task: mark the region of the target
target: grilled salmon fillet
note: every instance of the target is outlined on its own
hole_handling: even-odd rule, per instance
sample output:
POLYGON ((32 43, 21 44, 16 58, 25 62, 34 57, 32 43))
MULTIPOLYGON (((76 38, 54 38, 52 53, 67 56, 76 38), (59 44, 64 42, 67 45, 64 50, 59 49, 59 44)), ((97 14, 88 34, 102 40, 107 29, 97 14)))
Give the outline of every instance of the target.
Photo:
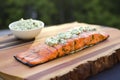
POLYGON ((21 62, 29 66, 33 66, 47 62, 56 58, 70 54, 72 53, 70 52, 73 52, 77 50, 83 49, 84 47, 88 47, 92 45, 94 45, 102 41, 106 40, 109 36, 109 35, 103 32, 91 31, 87 31, 77 34, 77 36, 66 39, 67 38, 63 39, 66 41, 63 43, 59 43, 52 45, 52 46, 45 43, 38 44, 33 47, 29 48, 27 51, 20 53, 19 53, 13 57, 16 57, 14 58, 21 62))

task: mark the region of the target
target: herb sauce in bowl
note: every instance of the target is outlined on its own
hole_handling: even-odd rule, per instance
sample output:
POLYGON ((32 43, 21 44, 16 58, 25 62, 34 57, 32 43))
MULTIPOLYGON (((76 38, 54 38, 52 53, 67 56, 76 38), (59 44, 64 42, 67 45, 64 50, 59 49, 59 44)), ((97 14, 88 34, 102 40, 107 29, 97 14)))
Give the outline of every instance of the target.
POLYGON ((44 29, 44 23, 42 21, 30 19, 25 19, 27 20, 22 19, 11 23, 9 26, 9 28, 12 32, 17 38, 27 40, 35 38, 41 31, 43 27, 44 29))

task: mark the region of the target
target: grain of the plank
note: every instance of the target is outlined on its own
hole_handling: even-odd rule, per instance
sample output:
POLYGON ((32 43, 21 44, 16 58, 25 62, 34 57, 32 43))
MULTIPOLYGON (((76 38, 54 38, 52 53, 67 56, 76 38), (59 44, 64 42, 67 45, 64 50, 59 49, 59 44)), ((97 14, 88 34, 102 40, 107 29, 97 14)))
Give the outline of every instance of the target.
MULTIPOLYGON (((106 59, 105 60, 103 56, 109 55, 109 53, 113 50, 107 51, 103 50, 103 52, 101 49, 108 47, 112 45, 120 43, 120 36, 115 34, 120 34, 120 31, 116 29, 112 28, 101 28, 101 29, 109 34, 110 34, 110 38, 107 40, 89 48, 87 48, 81 51, 76 53, 77 54, 73 54, 59 58, 43 64, 37 66, 32 68, 30 68, 20 63, 13 58, 13 56, 20 52, 22 52, 26 50, 32 45, 32 46, 37 43, 43 43, 46 38, 50 36, 52 36, 58 33, 66 30, 75 26, 82 25, 84 24, 76 23, 69 23, 71 24, 66 24, 58 26, 48 27, 42 30, 42 31, 38 37, 36 37, 36 40, 33 45, 30 43, 13 47, 6 49, 4 49, 0 50, 0 62, 1 60, 0 67, 0 76, 4 78, 6 80, 25 80, 23 79, 32 80, 48 80, 51 78, 58 80, 64 80, 69 77, 71 77, 71 79, 78 80, 80 79, 73 73, 77 72, 76 73, 82 74, 80 75, 86 74, 86 77, 90 76, 91 74, 93 75, 105 69, 105 67, 108 67, 109 69, 109 66, 103 66, 102 64, 109 64, 113 66, 115 62, 116 64, 119 59, 120 62, 120 56, 117 52, 115 56, 113 57, 109 57, 106 59), (90 64, 86 63, 88 61, 93 61, 94 63, 95 63, 93 67, 98 68, 98 66, 95 64, 101 64, 99 65, 99 69, 97 69, 90 74, 89 67, 87 69, 87 66, 83 67, 83 65, 88 65, 90 64), (96 54, 92 53, 96 51, 99 51, 99 54, 96 54), (111 64, 108 62, 109 60, 114 62, 111 64), (82 66, 83 72, 81 72, 82 70, 78 68, 82 66), (103 59, 106 61, 105 63, 102 63, 103 59), (72 75, 76 76, 76 79, 74 79, 72 75), (76 72, 71 72, 74 71, 74 68, 76 68, 75 71, 76 72), (102 60, 98 58, 102 57, 102 60), (112 58, 116 58, 117 57, 117 59, 116 60, 112 58), (98 62, 94 62, 96 59, 97 61, 98 62), (69 73, 70 71, 70 74, 66 74, 69 73), (94 54, 94 56, 90 56, 93 55, 94 54), (42 75, 42 77, 39 76, 42 75), (82 64, 85 63, 87 64, 82 64), (87 70, 88 72, 85 71, 87 70), (60 77, 63 76, 65 77, 60 77), (53 78, 56 77, 55 79, 53 78), (117 54, 118 56, 116 56, 117 54), (77 71, 78 70, 80 71, 77 71)), ((85 79, 85 77, 81 77, 79 78, 85 79)), ((87 25, 89 24, 85 24, 83 25, 87 25)), ((91 24, 90 26, 92 26, 91 24)), ((114 47, 116 47, 115 45, 114 47)))

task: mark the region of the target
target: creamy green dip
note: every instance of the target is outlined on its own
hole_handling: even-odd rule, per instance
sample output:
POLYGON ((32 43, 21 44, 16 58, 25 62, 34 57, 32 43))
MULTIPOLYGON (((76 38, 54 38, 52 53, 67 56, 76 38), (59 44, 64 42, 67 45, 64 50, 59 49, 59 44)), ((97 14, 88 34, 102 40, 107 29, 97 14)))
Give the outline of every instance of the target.
POLYGON ((27 20, 22 19, 18 21, 12 26, 12 29, 22 31, 30 30, 35 29, 42 27, 42 23, 39 22, 39 21, 31 19, 25 19, 27 20))

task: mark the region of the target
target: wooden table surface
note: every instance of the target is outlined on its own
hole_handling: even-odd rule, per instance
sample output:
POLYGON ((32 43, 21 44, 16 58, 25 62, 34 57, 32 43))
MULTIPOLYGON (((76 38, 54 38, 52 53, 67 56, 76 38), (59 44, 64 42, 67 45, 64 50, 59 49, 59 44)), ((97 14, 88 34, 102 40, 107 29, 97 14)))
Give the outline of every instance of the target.
MULTIPOLYGON (((12 35, 11 34, 9 35, 5 35, 4 37, 2 36, 0 37, 0 41, 2 41, 0 46, 1 50, 0 48, 0 59, 2 62, 0 64, 0 76, 4 76, 5 75, 10 77, 8 78, 12 78, 8 80, 12 80, 13 78, 13 77, 19 80, 23 80, 20 78, 22 78, 32 75, 34 72, 37 73, 36 71, 39 69, 37 68, 41 69, 46 66, 48 65, 46 64, 41 65, 41 67, 39 66, 35 67, 31 70, 26 66, 14 60, 13 55, 16 55, 14 54, 24 51, 32 45, 30 44, 34 42, 32 41, 27 41, 29 42, 18 40, 12 35), (10 41, 10 43, 6 43, 7 42, 10 41), (5 43, 4 46, 2 43, 5 43), (13 75, 14 76, 9 76, 9 75, 13 75), (24 72, 19 72, 22 71, 24 72), (17 45, 18 44, 20 45, 17 45), (16 51, 17 49, 17 52, 16 51), (28 71, 25 71, 26 70, 28 71)), ((110 38, 108 41, 108 42, 106 42, 96 45, 97 46, 101 46, 102 49, 103 44, 113 45, 110 43, 108 43, 112 41, 113 39, 114 42, 114 44, 119 43, 120 37, 119 35, 115 35, 115 33, 118 34, 120 34, 120 31, 116 29, 110 28, 104 28, 103 30, 107 31, 108 32, 112 32, 110 31, 114 32, 109 34, 112 36, 115 36, 113 37, 115 38, 110 38), (114 40, 117 39, 119 40, 114 40), (111 39, 112 39, 111 41, 110 39, 111 39)), ((114 69, 111 69, 105 72, 105 71, 93 77, 88 78, 88 80, 96 80, 96 78, 103 79, 101 80, 105 80, 108 78, 104 79, 105 77, 105 76, 101 78, 102 74, 115 72, 115 73, 117 72, 111 70, 116 70, 117 68, 117 71, 120 70, 120 66, 119 64, 116 66, 112 68, 114 69)), ((38 39, 45 36, 49 36, 57 33, 57 31, 56 32, 45 35, 40 35, 36 38, 38 39)), ((48 63, 50 67, 51 65, 52 67, 52 64, 58 65, 60 64, 56 64, 55 61, 54 61, 53 61, 48 63)), ((59 62, 59 60, 64 59, 65 59, 66 58, 68 61, 67 57, 64 58, 64 57, 58 60, 57 59, 56 61, 59 62)), ((57 27, 54 26, 53 29, 52 26, 49 30, 53 30, 54 27, 55 30, 55 28, 57 29, 57 27)), ((96 47, 92 47, 92 48, 87 49, 88 51, 93 49, 94 48, 96 47)), ((114 80, 117 80, 117 77, 120 78, 118 75, 114 80)), ((44 34, 45 34, 44 32, 48 30, 46 29, 45 29, 43 33, 44 34)), ((108 79, 111 80, 113 79, 109 77, 108 79)), ((70 28, 68 27, 69 28, 64 28, 66 29, 70 28)), ((95 49, 97 50, 98 47, 95 49)), ((37 42, 36 40, 35 44, 37 42)), ((83 53, 85 52, 83 51, 82 51, 83 53)), ((115 76, 113 75, 112 75, 113 77, 115 76)), ((45 39, 41 40, 42 41, 45 39)), ((111 75, 110 73, 109 75, 111 75)), ((77 54, 76 55, 77 57, 77 54)))

